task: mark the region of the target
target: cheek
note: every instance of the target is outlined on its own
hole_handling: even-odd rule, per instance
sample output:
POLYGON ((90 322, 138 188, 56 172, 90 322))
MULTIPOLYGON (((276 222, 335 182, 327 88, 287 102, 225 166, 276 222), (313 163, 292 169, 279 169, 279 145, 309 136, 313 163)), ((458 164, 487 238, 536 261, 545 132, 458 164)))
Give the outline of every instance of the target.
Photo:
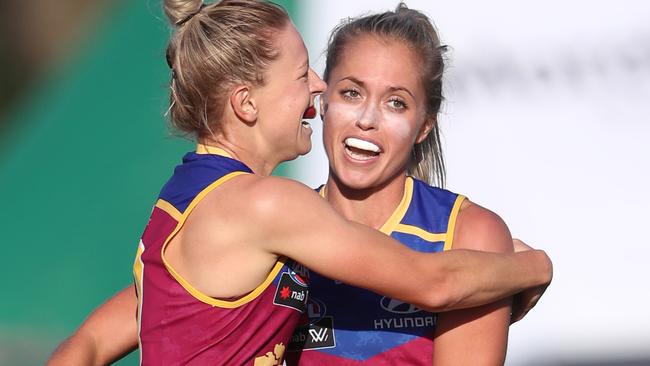
POLYGON ((358 113, 357 109, 345 104, 333 102, 326 105, 324 117, 324 126, 323 128, 324 142, 326 146, 334 136, 338 136, 342 133, 344 128, 354 124, 354 123, 358 117, 358 113))
POLYGON ((395 115, 391 116, 388 116, 385 121, 387 126, 390 126, 390 135, 394 137, 395 140, 401 143, 406 143, 410 145, 413 145, 417 136, 418 130, 416 124, 400 115, 395 115))

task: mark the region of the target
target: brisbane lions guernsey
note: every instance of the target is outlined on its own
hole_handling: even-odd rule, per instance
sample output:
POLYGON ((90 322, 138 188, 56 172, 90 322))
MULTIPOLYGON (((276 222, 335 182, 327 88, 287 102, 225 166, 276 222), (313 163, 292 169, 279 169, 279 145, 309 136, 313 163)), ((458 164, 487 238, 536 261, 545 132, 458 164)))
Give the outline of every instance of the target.
POLYGON ((301 266, 285 258, 280 258, 265 280, 256 289, 240 298, 229 300, 212 298, 197 290, 169 265, 165 257, 166 246, 183 225, 194 208, 209 192, 238 175, 252 173, 244 164, 227 156, 223 150, 200 145, 196 152, 185 154, 182 164, 176 167, 173 175, 163 188, 138 247, 134 268, 134 274, 139 303, 138 310, 139 339, 142 365, 247 365, 254 366, 281 365, 290 338, 304 310, 308 294, 307 280, 309 273, 301 266))
MULTIPOLYGON (((311 272, 310 283, 310 295, 307 305, 307 310, 289 345, 287 364, 304 366, 319 365, 431 365, 433 358, 433 339, 436 323, 436 315, 395 299, 388 298, 369 291, 344 284, 311 272)), ((442 189, 436 188, 409 176, 406 181, 404 197, 392 215, 380 230, 413 249, 422 252, 440 252, 452 248, 455 223, 461 204, 465 197, 442 189)), ((324 188, 319 191, 324 197, 324 188)))

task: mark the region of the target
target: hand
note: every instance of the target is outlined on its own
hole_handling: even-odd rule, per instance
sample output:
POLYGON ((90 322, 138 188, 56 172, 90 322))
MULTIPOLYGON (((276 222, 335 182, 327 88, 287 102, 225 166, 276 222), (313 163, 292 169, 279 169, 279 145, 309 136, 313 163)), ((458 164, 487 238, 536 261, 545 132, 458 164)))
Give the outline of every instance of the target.
MULTIPOLYGON (((547 283, 543 285, 527 289, 513 297, 511 320, 511 324, 520 320, 535 306, 544 293, 551 281, 552 277, 552 265, 549 258, 549 279, 547 283)), ((534 249, 518 239, 513 239, 513 243, 515 252, 520 252, 530 250, 534 249)))
POLYGON ((517 252, 521 252, 535 249, 529 246, 519 239, 513 238, 512 241, 513 241, 514 251, 517 252))

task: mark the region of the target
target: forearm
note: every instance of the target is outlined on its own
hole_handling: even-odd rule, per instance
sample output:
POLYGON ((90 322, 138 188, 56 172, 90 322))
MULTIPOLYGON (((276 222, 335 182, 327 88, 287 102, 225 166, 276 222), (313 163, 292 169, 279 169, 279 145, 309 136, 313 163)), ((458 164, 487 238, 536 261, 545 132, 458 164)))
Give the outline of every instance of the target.
POLYGON ((65 365, 106 365, 124 356, 136 348, 138 343, 136 314, 137 302, 133 286, 129 286, 117 294, 92 313, 75 333, 61 344, 52 355, 47 364, 48 366, 65 365))
POLYGON ((45 365, 47 366, 89 365, 98 365, 97 358, 96 346, 92 338, 84 334, 75 333, 60 344, 45 365))
POLYGON ((549 283, 552 277, 552 265, 549 258, 543 251, 535 250, 510 254, 499 254, 460 250, 443 253, 448 256, 447 270, 445 276, 447 297, 442 297, 439 311, 443 311, 473 307, 490 303, 511 296, 528 288, 541 286, 549 283))
POLYGON ((85 333, 80 330, 68 338, 57 347, 46 364, 46 366, 73 366, 80 365, 87 366, 92 365, 96 366, 107 365, 123 357, 138 347, 136 343, 131 342, 127 339, 122 339, 122 346, 118 346, 111 349, 107 349, 103 350, 98 347, 98 343, 92 334, 85 333))

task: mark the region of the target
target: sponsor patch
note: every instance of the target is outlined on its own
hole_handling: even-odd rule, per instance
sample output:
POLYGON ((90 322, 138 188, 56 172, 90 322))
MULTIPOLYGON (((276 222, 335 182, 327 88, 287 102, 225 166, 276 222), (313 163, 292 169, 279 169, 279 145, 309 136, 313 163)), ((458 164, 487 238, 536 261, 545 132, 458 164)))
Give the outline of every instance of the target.
POLYGON ((298 327, 292 336, 288 346, 288 351, 312 350, 328 348, 332 348, 336 346, 335 335, 333 328, 333 317, 329 316, 325 316, 316 322, 308 324, 308 326, 298 327))
POLYGON ((326 307, 324 303, 320 300, 314 297, 310 297, 307 302, 306 309, 307 307, 307 314, 309 323, 312 324, 322 320, 326 313, 326 307))
POLYGON ((380 306, 385 310, 392 313, 399 314, 409 314, 416 313, 422 311, 422 310, 411 304, 407 303, 394 299, 386 297, 382 297, 380 301, 380 306))
POLYGON ((389 329, 400 329, 405 328, 409 329, 424 328, 431 328, 435 327, 437 318, 436 315, 432 315, 409 317, 400 317, 390 318, 374 319, 374 330, 389 329))
POLYGON ((292 280, 298 284, 302 286, 308 286, 307 282, 305 279, 295 272, 291 271, 289 274, 292 280))
POLYGON ((303 265, 299 263, 293 261, 289 264, 288 265, 292 272, 293 273, 291 273, 295 280, 301 283, 306 285, 309 281, 310 277, 310 272, 308 268, 307 268, 303 265))
POLYGON ((277 287, 273 303, 277 305, 288 307, 303 313, 304 312, 308 297, 308 289, 307 285, 295 280, 293 274, 285 272, 282 275, 277 287))

